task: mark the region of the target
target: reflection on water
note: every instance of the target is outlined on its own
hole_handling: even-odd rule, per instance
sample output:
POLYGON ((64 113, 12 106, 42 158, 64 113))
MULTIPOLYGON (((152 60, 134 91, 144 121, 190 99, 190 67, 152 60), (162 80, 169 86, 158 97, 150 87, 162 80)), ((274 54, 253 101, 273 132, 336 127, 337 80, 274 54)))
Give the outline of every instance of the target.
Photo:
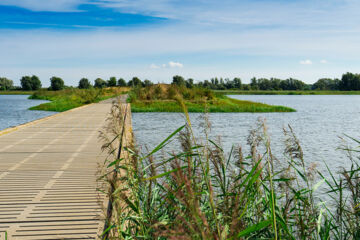
POLYGON ((31 111, 27 109, 31 107, 38 105, 42 103, 48 102, 49 101, 35 100, 29 100, 27 95, 0 95, 0 130, 6 128, 16 126, 28 122, 54 114, 54 112, 38 111, 31 111))
MULTIPOLYGON (((278 95, 241 95, 230 97, 277 105, 284 105, 294 108, 298 111, 294 113, 213 113, 209 114, 212 125, 211 135, 213 139, 220 135, 225 150, 229 151, 234 143, 244 146, 244 150, 248 150, 248 146, 246 146, 247 138, 250 129, 254 128, 259 117, 265 118, 268 126, 274 154, 280 159, 283 159, 283 151, 284 143, 283 128, 290 124, 300 141, 304 151, 305 159, 308 163, 313 162, 317 163, 319 171, 325 171, 323 161, 327 162, 333 170, 339 170, 343 167, 348 166, 348 160, 345 153, 337 148, 343 143, 339 137, 344 136, 344 133, 360 140, 360 96, 336 96, 288 95, 284 96, 278 95)), ((133 127, 138 145, 146 145, 152 148, 166 138, 170 133, 185 123, 181 114, 177 113, 133 113, 133 127)), ((198 113, 190 113, 191 119, 197 133, 202 129, 198 127, 201 121, 198 113)))

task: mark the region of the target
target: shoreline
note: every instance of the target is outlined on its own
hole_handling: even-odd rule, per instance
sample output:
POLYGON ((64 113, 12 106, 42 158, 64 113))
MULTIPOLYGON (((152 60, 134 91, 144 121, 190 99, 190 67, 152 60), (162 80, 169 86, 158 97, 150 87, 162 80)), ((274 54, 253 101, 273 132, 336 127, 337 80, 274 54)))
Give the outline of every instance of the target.
POLYGON ((33 91, 0 91, 0 95, 31 95, 35 92, 33 91))
POLYGON ((312 90, 300 90, 302 91, 296 90, 244 90, 212 90, 216 93, 219 93, 227 95, 360 95, 360 91, 344 91, 318 90, 320 91, 312 90))

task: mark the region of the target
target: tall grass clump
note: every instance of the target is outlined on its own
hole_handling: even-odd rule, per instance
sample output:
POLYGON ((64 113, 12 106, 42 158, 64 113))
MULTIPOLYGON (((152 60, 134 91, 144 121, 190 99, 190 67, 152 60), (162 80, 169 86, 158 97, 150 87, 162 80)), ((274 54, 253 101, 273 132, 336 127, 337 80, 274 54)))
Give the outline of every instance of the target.
MULTIPOLYGON (((209 138, 209 127, 204 127, 203 136, 200 140, 195 134, 184 104, 180 102, 185 112, 185 124, 177 129, 154 149, 143 153, 128 145, 124 146, 122 133, 124 115, 113 113, 114 118, 110 118, 108 126, 101 134, 104 141, 103 149, 108 151, 109 155, 105 162, 104 174, 101 179, 109 183, 108 195, 113 207, 107 219, 102 239, 320 239, 359 239, 359 197, 360 192, 359 167, 355 160, 350 170, 342 172, 340 178, 333 176, 329 179, 318 173, 314 164, 306 164, 300 143, 290 126, 284 130, 285 140, 283 154, 280 159, 272 152, 271 141, 264 121, 258 122, 255 128, 249 132, 248 143, 248 155, 244 154, 244 148, 235 145, 229 153, 225 153, 220 142, 209 138), (321 195, 331 196, 332 201, 325 203, 315 193, 325 181, 327 185, 326 191, 321 195), (181 150, 162 154, 168 144, 177 139, 181 150)), ((123 112, 124 105, 119 104, 114 106, 117 113, 123 112)), ((209 126, 206 114, 204 126, 209 126)))

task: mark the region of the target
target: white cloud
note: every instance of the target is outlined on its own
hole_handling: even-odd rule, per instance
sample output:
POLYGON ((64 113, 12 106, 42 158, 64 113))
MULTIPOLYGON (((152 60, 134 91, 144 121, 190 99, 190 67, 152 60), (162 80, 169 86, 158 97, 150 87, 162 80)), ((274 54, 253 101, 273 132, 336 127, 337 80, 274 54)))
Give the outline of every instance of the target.
POLYGON ((151 64, 150 67, 152 69, 158 69, 161 67, 155 64, 151 64))
POLYGON ((169 63, 165 64, 161 64, 161 67, 160 65, 152 64, 150 66, 151 69, 167 68, 182 68, 185 66, 181 63, 179 62, 175 62, 171 61, 169 63))
POLYGON ((96 4, 101 6, 115 9, 121 12, 140 14, 179 20, 192 24, 201 24, 209 26, 213 26, 217 24, 221 24, 225 27, 233 24, 245 27, 251 26, 266 27, 295 27, 305 29, 326 29, 335 27, 338 30, 346 26, 351 26, 352 31, 360 18, 358 13, 360 6, 360 1, 354 0, 331 0, 325 1, 321 0, 283 1, 277 1, 225 0, 221 1, 215 0, 187 0, 183 1, 175 0, 97 0, 96 4))
POLYGON ((328 62, 328 61, 323 59, 323 60, 320 61, 320 63, 325 64, 329 63, 328 62))
POLYGON ((183 64, 182 63, 170 61, 168 64, 169 67, 172 68, 183 68, 183 64))
POLYGON ((306 60, 301 60, 299 63, 303 65, 311 65, 312 63, 312 61, 308 59, 306 60))

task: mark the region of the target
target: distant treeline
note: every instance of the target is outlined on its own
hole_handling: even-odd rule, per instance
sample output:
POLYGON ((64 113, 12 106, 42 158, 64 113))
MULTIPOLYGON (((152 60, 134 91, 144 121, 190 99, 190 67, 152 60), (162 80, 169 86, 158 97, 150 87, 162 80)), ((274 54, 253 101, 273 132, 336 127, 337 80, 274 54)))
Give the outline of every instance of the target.
MULTIPOLYGON (((89 80, 90 79, 84 78, 80 79, 77 87, 81 89, 87 89, 95 87, 95 88, 114 87, 119 86, 123 87, 124 86, 133 86, 141 84, 141 85, 152 84, 149 80, 142 81, 136 77, 132 78, 128 83, 122 78, 117 79, 116 77, 112 77, 108 80, 104 80, 100 78, 96 78, 93 85, 89 80)), ((38 90, 42 88, 42 83, 38 76, 32 75, 34 76, 23 76, 20 81, 21 86, 14 86, 12 80, 5 78, 0 78, 0 90, 20 90, 31 91, 38 90)), ((62 78, 54 76, 54 77, 50 78, 50 85, 49 90, 53 90, 55 91, 64 89, 69 87, 64 85, 65 84, 62 78)))
MULTIPOLYGON (((342 75, 342 79, 335 79, 325 78, 319 79, 315 84, 307 84, 300 80, 289 78, 284 80, 276 78, 252 78, 249 84, 244 84, 240 78, 228 79, 230 78, 213 78, 209 80, 200 81, 196 83, 192 78, 186 79, 181 76, 174 76, 171 83, 189 88, 197 87, 206 88, 214 90, 280 90, 330 90, 353 91, 360 90, 360 74, 354 74, 349 72, 342 75)), ((154 83, 147 79, 143 81, 137 77, 133 77, 131 80, 127 81, 122 78, 111 77, 109 80, 104 80, 100 78, 96 78, 93 85, 87 78, 81 78, 78 84, 78 88, 83 89, 94 88, 115 87, 117 86, 122 87, 135 87, 140 86, 144 87, 153 85, 154 83)), ((41 88, 42 84, 38 76, 32 75, 34 76, 23 76, 20 80, 21 86, 14 87, 12 80, 0 77, 0 90, 24 90, 26 91, 37 90, 41 88)), ((66 88, 64 82, 61 78, 53 76, 55 77, 50 78, 50 85, 49 90, 60 90, 66 88)))
POLYGON ((316 83, 312 84, 307 84, 300 80, 289 78, 284 80, 276 78, 269 78, 271 79, 263 78, 252 78, 250 84, 243 84, 240 78, 229 79, 227 78, 213 78, 209 80, 202 81, 195 84, 193 79, 189 79, 185 80, 182 76, 174 76, 172 84, 183 85, 190 88, 194 86, 202 87, 211 89, 216 90, 227 90, 231 89, 248 90, 332 90, 353 91, 360 90, 360 74, 347 73, 343 74, 341 79, 335 79, 325 78, 319 79, 316 83))

